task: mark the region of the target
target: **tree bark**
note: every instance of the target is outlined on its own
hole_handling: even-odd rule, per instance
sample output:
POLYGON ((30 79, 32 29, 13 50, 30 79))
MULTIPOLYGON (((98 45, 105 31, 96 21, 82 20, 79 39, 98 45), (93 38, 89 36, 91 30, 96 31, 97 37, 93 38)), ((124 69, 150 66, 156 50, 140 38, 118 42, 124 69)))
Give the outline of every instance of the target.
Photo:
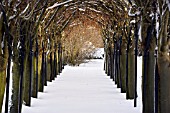
POLYGON ((31 90, 32 94, 32 97, 37 98, 36 88, 38 84, 36 82, 37 78, 36 77, 36 58, 34 54, 32 64, 33 64, 32 67, 32 71, 33 69, 32 74, 32 92, 31 90))
MULTIPOLYGON (((44 56, 44 52, 42 52, 42 61, 41 65, 40 78, 40 84, 39 91, 42 92, 44 91, 44 79, 45 75, 44 70, 45 66, 44 59, 45 54, 44 56)), ((43 49, 43 51, 44 51, 44 50, 43 49)))
POLYGON ((142 15, 141 30, 143 53, 143 64, 142 69, 143 67, 142 78, 142 95, 143 109, 143 113, 154 113, 154 107, 155 109, 154 102, 154 85, 155 67, 155 60, 154 53, 156 45, 156 38, 154 34, 153 35, 155 28, 155 23, 156 21, 151 18, 150 17, 149 15, 153 9, 150 7, 146 7, 143 13, 148 15, 142 15))
POLYGON ((24 65, 24 78, 25 76, 24 81, 24 101, 26 106, 31 106, 31 99, 32 83, 32 59, 33 57, 31 51, 32 53, 32 46, 31 48, 32 44, 31 45, 32 41, 31 43, 32 40, 29 38, 32 38, 28 32, 26 47, 27 45, 26 50, 24 65))
POLYGON ((145 55, 143 58, 143 64, 144 64, 144 59, 146 59, 146 67, 144 67, 144 65, 143 66, 143 77, 142 81, 143 85, 143 113, 154 113, 154 82, 155 70, 154 72, 155 68, 155 60, 154 51, 150 51, 147 57, 145 55), (144 76, 144 69, 147 69, 145 70, 146 72, 145 79, 144 76), (147 58, 144 58, 145 57, 147 58))
POLYGON ((51 54, 50 52, 47 56, 47 81, 51 81, 50 82, 52 81, 51 76, 51 68, 50 55, 51 54))
POLYGON ((170 83, 170 75, 169 77, 170 69, 170 60, 168 59, 168 55, 164 54, 159 54, 158 62, 159 66, 158 68, 159 72, 160 83, 158 84, 160 84, 159 101, 160 109, 160 113, 169 113, 170 109, 170 87, 169 89, 170 83))
POLYGON ((0 72, 0 87, 1 85, 0 90, 0 112, 2 112, 2 108, 4 95, 5 90, 6 78, 6 65, 5 67, 6 63, 5 64, 6 60, 5 62, 6 58, 3 58, 1 55, 0 57, 0 64, 4 64, 2 65, 0 65, 0 69, 1 67, 0 72))
POLYGON ((42 65, 41 67, 42 63, 42 55, 43 54, 39 53, 38 66, 38 89, 40 92, 40 87, 41 83, 40 85, 41 77, 41 73, 42 65))
POLYGON ((3 32, 4 28, 3 30, 3 19, 4 18, 0 17, 0 43, 4 43, 4 47, 6 47, 2 50, 1 46, 0 49, 1 47, 0 52, 0 113, 2 112, 2 108, 4 95, 5 90, 6 78, 6 74, 7 60, 8 59, 7 46, 6 41, 2 39, 3 37, 4 30, 3 32))
POLYGON ((133 52, 134 48, 131 47, 128 54, 128 89, 126 89, 127 91, 127 99, 134 99, 134 92, 135 90, 134 91, 135 87, 135 72, 134 68, 135 64, 134 51, 133 52))
POLYGON ((30 104, 30 95, 29 94, 30 90, 29 86, 31 85, 30 82, 30 81, 32 78, 30 76, 30 67, 29 69, 30 65, 30 60, 29 62, 30 57, 28 52, 27 51, 26 56, 24 67, 25 67, 24 72, 24 78, 25 76, 24 85, 24 102, 26 106, 30 106, 31 102, 30 104))
POLYGON ((170 69, 170 60, 168 54, 168 44, 167 37, 168 39, 167 35, 169 16, 169 12, 167 8, 165 12, 163 16, 162 14, 162 23, 160 35, 159 39, 161 40, 160 48, 158 56, 158 63, 159 79, 160 77, 159 83, 160 87, 159 92, 159 112, 162 113, 169 113, 170 109, 170 86, 169 88, 170 84, 170 75, 169 77, 170 69))
POLYGON ((120 66, 121 74, 121 78, 122 84, 121 91, 122 93, 126 93, 126 47, 124 45, 126 44, 122 44, 121 51, 121 57, 120 58, 121 62, 120 66))
POLYGON ((10 113, 18 113, 19 109, 18 110, 19 106, 19 93, 20 77, 20 66, 18 62, 19 62, 19 50, 17 48, 18 41, 16 37, 14 40, 13 53, 13 59, 12 74, 13 72, 12 81, 12 93, 11 100, 12 100, 11 102, 10 113))

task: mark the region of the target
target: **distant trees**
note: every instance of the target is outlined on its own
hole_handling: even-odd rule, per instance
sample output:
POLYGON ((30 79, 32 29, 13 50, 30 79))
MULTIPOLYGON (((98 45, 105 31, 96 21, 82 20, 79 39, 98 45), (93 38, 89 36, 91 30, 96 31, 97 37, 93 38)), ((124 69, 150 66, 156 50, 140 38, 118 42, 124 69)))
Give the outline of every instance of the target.
POLYGON ((88 58, 92 57, 94 53, 96 48, 104 46, 103 45, 103 44, 101 36, 101 32, 99 27, 96 22, 89 19, 84 19, 88 17, 81 18, 83 17, 79 17, 79 18, 71 23, 68 28, 65 29, 62 33, 62 40, 64 48, 65 63, 72 65, 78 65, 83 62, 84 62, 85 59, 88 58), (86 24, 88 25, 85 25, 86 24))

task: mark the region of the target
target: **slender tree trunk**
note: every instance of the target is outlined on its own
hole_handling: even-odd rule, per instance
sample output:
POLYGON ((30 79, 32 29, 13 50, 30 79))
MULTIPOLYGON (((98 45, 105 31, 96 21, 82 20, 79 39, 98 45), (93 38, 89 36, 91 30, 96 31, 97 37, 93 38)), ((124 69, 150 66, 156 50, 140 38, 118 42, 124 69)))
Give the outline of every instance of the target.
POLYGON ((42 49, 43 47, 42 57, 41 70, 40 74, 41 72, 40 79, 40 84, 39 91, 42 92, 44 91, 44 85, 45 75, 44 71, 45 67, 45 59, 44 48, 44 44, 43 46, 42 49))
MULTIPOLYGON (((62 69, 63 64, 62 66, 63 62, 62 59, 63 61, 62 54, 63 50, 62 52, 62 45, 60 41, 60 56, 59 54, 60 58, 60 61, 59 59, 60 63, 60 67, 59 65, 60 69, 60 73, 62 73, 62 72, 63 67, 62 69)), ((74 59, 75 59, 75 58, 74 57, 74 59)))
POLYGON ((51 76, 51 64, 50 59, 51 51, 47 56, 47 81, 51 81, 50 82, 52 81, 51 76))
MULTIPOLYGON (((118 88, 121 88, 121 79, 123 79, 121 78, 121 71, 120 71, 120 57, 121 55, 120 55, 120 47, 119 44, 117 45, 118 48, 117 47, 118 51, 117 51, 117 78, 118 80, 117 81, 118 81, 118 83, 117 86, 118 88)), ((119 43, 119 42, 118 42, 119 43)))
POLYGON ((31 48, 32 44, 31 45, 32 41, 31 43, 32 40, 30 38, 32 37, 30 36, 26 37, 29 39, 27 43, 28 45, 26 49, 27 49, 26 52, 25 62, 24 66, 25 66, 24 72, 25 76, 24 74, 25 79, 25 83, 24 86, 25 84, 24 93, 24 101, 26 106, 31 106, 31 97, 32 83, 31 85, 32 81, 32 52, 31 54, 32 50, 32 46, 31 48))
POLYGON ((117 42, 115 40, 114 44, 115 42, 114 46, 115 45, 114 47, 115 49, 114 53, 115 55, 114 59, 115 57, 114 62, 115 64, 114 65, 115 69, 114 67, 115 80, 115 84, 119 83, 118 82, 117 71, 118 66, 117 68, 117 42))
MULTIPOLYGON (((155 39, 156 39, 153 34, 155 24, 155 20, 149 20, 150 22, 148 23, 148 17, 147 19, 144 15, 142 18, 142 20, 141 29, 143 49, 144 53, 143 58, 143 64, 142 69, 143 67, 142 78, 142 93, 143 109, 143 113, 154 113, 154 85, 155 67, 155 60, 154 53, 156 45, 155 42, 156 42, 155 39)), ((151 9, 146 9, 145 8, 146 12, 143 13, 147 13, 148 12, 146 11, 151 9)))
POLYGON ((51 71, 50 76, 51 76, 51 80, 54 80, 54 76, 53 72, 54 68, 53 63, 53 53, 54 55, 53 51, 51 54, 50 52, 50 67, 51 71))
POLYGON ((2 64, 4 65, 0 65, 0 69, 1 67, 0 72, 0 87, 1 85, 0 90, 0 113, 2 112, 2 108, 4 96, 5 89, 6 77, 6 65, 5 67, 6 62, 5 64, 6 61, 3 60, 5 59, 0 56, 0 64, 2 64))
POLYGON ((106 73, 106 49, 104 44, 104 70, 106 73))
POLYGON ((44 85, 47 86, 47 56, 45 51, 44 60, 44 85))
POLYGON ((38 63, 39 59, 39 52, 38 48, 39 50, 38 45, 38 39, 36 36, 36 42, 35 47, 36 45, 35 50, 35 69, 36 83, 35 81, 36 85, 36 93, 35 97, 37 98, 38 96, 39 81, 38 83, 39 80, 38 72, 39 66, 38 68, 39 61, 38 63))
POLYGON ((60 74, 62 71, 62 48, 61 50, 62 46, 61 48, 61 42, 59 42, 58 47, 59 48, 58 51, 58 68, 60 74))
POLYGON ((126 46, 125 48, 124 44, 122 44, 121 51, 121 58, 120 56, 121 64, 120 63, 121 70, 120 68, 121 74, 121 79, 122 83, 121 92, 124 93, 126 92, 126 46))
POLYGON ((111 46, 110 48, 110 60, 111 58, 110 63, 110 69, 111 73, 110 78, 113 79, 113 50, 111 46))
POLYGON ((18 35, 20 35, 19 39, 21 44, 20 43, 19 53, 19 57, 20 71, 19 70, 20 74, 20 78, 19 91, 20 89, 19 94, 19 106, 18 110, 19 109, 18 113, 21 113, 22 109, 23 99, 24 99, 25 83, 25 73, 24 73, 26 58, 25 60, 26 55, 25 57, 26 49, 24 48, 26 48, 25 44, 26 40, 27 28, 29 27, 26 27, 27 22, 24 20, 25 21, 21 20, 20 21, 19 27, 20 34, 18 35))
POLYGON ((17 48, 18 41, 16 37, 14 40, 13 48, 14 46, 13 51, 14 49, 13 54, 14 54, 13 57, 13 61, 12 74, 13 72, 12 81, 12 93, 11 100, 12 100, 11 102, 10 113, 18 113, 19 109, 18 110, 19 106, 19 92, 20 76, 20 66, 18 62, 19 62, 19 50, 17 48))
POLYGON ((133 50, 135 49, 131 48, 130 49, 128 55, 128 84, 127 95, 127 99, 134 99, 134 95, 135 81, 135 72, 134 68, 135 64, 134 51, 133 50))
POLYGON ((112 49, 112 75, 113 81, 115 81, 115 77, 114 72, 115 72, 114 67, 115 69, 114 65, 115 67, 114 62, 115 64, 114 57, 115 57, 114 53, 115 55, 114 50, 114 46, 112 49))
POLYGON ((159 49, 158 60, 158 68, 160 81, 159 82, 160 87, 159 94, 159 107, 160 113, 169 113, 170 109, 170 75, 169 77, 170 73, 170 60, 168 54, 168 42, 167 37, 168 39, 167 35, 168 33, 167 29, 168 31, 168 26, 169 12, 167 8, 162 18, 162 23, 161 30, 160 34, 161 33, 159 38, 161 39, 160 50, 159 49))
MULTIPOLYGON (((107 54, 108 58, 108 65, 107 63, 108 67, 108 71, 107 75, 111 77, 111 61, 110 52, 108 52, 108 56, 107 54)), ((109 51, 110 51, 111 50, 107 50, 109 51)))
POLYGON ((108 52, 106 48, 105 51, 105 72, 108 76, 108 52))
POLYGON ((41 74, 42 66, 42 55, 43 54, 39 53, 38 64, 38 91, 40 91, 41 83, 42 82, 40 82, 42 78, 41 74))
POLYGON ((56 75, 59 75, 59 73, 58 66, 59 68, 58 61, 58 57, 57 48, 55 46, 55 50, 54 54, 56 54, 56 75))
POLYGON ((54 77, 57 77, 56 71, 57 73, 56 62, 56 53, 54 51, 54 55, 53 66, 54 67, 53 70, 54 77))
POLYGON ((34 54, 32 64, 33 64, 32 67, 32 71, 33 69, 32 74, 32 97, 37 98, 37 94, 36 89, 37 85, 36 80, 37 82, 36 69, 36 58, 34 54))
MULTIPOLYGON (((6 67, 5 60, 6 62, 7 58, 5 58, 2 52, 2 48, 0 46, 0 87, 1 85, 0 90, 0 113, 1 113, 2 109, 4 94, 5 89, 6 77, 6 67)), ((2 43, 3 39, 2 41, 3 33, 3 19, 1 15, 0 20, 0 43, 2 43)))
POLYGON ((143 113, 154 113, 154 79, 155 71, 154 73, 155 67, 155 62, 154 51, 150 51, 148 55, 149 56, 145 56, 143 57, 143 65, 146 61, 146 67, 144 67, 144 64, 143 66, 143 72, 144 74, 144 69, 147 69, 145 70, 146 72, 145 79, 143 74, 142 84, 143 82, 143 113), (144 60, 144 59, 147 60, 145 61, 144 60), (145 59, 144 57, 145 57, 146 57, 145 59))
POLYGON ((0 43, 4 43, 5 44, 4 48, 5 46, 4 51, 6 51, 2 53, 2 48, 0 47, 1 48, 0 51, 0 113, 2 112, 2 108, 4 96, 5 89, 6 79, 6 74, 7 60, 8 59, 7 46, 6 41, 5 41, 2 39, 3 35, 2 22, 2 18, 0 18, 0 43))
POLYGON ((29 53, 26 53, 26 57, 24 67, 25 67, 24 72, 24 78, 25 76, 24 85, 24 101, 26 106, 30 106, 30 94, 29 96, 30 90, 29 86, 31 85, 30 82, 31 77, 30 76, 31 73, 29 72, 31 71, 30 68, 30 63, 29 59, 30 59, 29 53))
POLYGON ((169 113, 170 109, 170 87, 169 89, 170 83, 170 75, 169 77, 170 69, 170 59, 169 61, 168 56, 169 55, 163 54, 160 53, 158 58, 159 70, 160 86, 160 91, 159 89, 160 93, 159 96, 160 102, 159 100, 160 109, 160 113, 169 113))

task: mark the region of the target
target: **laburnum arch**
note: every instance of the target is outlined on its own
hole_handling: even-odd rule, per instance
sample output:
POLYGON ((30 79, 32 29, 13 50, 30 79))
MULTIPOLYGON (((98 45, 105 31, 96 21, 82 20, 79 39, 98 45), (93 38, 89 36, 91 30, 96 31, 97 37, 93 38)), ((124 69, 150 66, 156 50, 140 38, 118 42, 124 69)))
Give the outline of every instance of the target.
POLYGON ((67 39, 71 37, 69 33, 76 28, 83 28, 86 26, 97 27, 99 32, 100 31, 105 51, 105 71, 115 82, 118 88, 121 88, 121 92, 126 94, 127 99, 134 99, 134 104, 136 107, 137 91, 136 87, 137 71, 137 56, 140 52, 143 57, 142 89, 143 113, 168 113, 170 108, 170 90, 169 86, 170 80, 169 74, 170 70, 169 48, 170 44, 170 21, 169 17, 170 7, 170 0, 0 0, 0 41, 1 45, 0 52, 0 113, 2 109, 3 99, 6 98, 5 109, 5 113, 8 113, 9 108, 11 113, 21 113, 23 101, 27 106, 31 106, 31 96, 37 98, 38 96, 38 91, 43 92, 44 88, 44 85, 47 85, 47 81, 51 81, 61 73, 66 59, 66 55, 65 51, 67 39), (9 107, 9 91, 11 59, 13 63, 13 74, 12 78, 13 80, 11 102, 9 107), (6 90, 6 96, 3 95, 6 90))

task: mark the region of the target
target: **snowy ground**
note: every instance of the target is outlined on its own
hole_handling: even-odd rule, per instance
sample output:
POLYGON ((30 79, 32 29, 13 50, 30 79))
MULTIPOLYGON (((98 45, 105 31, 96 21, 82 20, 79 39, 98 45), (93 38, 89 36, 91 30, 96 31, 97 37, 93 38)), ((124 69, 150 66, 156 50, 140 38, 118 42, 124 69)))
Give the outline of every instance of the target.
POLYGON ((128 102, 125 98, 125 94, 121 94, 119 89, 117 89, 115 84, 114 83, 109 77, 104 74, 103 67, 103 60, 92 60, 91 62, 84 64, 80 65, 80 67, 74 67, 66 66, 62 74, 51 83, 50 84, 49 82, 47 87, 45 87, 45 92, 43 93, 39 93, 39 95, 38 99, 32 99, 32 107, 29 107, 23 106, 23 113, 142 113, 141 94, 141 60, 142 59, 138 58, 138 62, 139 66, 138 75, 138 107, 136 108, 133 107, 133 100, 128 100, 128 102))

